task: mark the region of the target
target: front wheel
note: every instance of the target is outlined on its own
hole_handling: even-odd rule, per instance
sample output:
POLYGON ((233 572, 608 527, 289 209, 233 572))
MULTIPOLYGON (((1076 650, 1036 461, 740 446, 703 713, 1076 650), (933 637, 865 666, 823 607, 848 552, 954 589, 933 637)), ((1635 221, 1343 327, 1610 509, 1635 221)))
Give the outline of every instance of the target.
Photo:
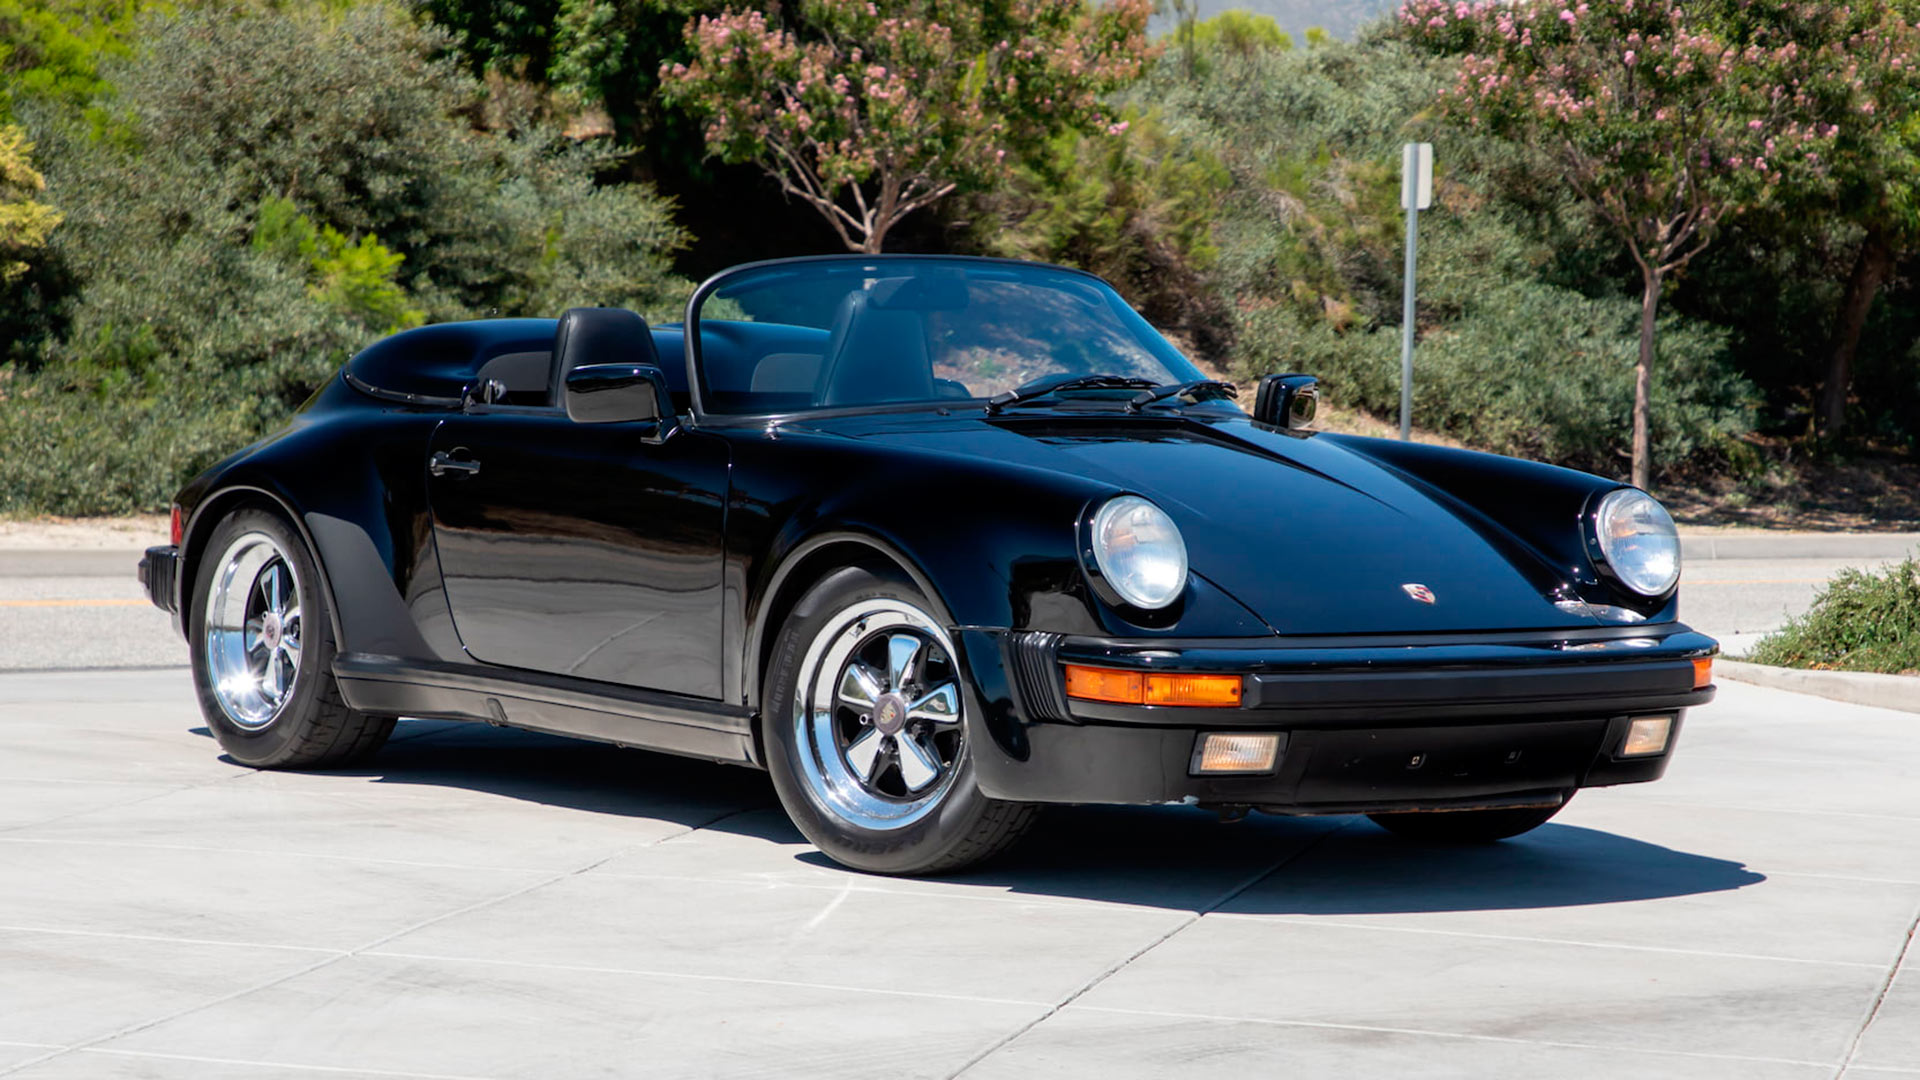
POLYGON ((335 652, 331 621, 317 569, 302 540, 282 518, 263 509, 242 509, 218 523, 208 541, 192 586, 188 621, 194 682, 208 727, 231 759, 256 768, 319 768, 348 764, 375 751, 392 731, 394 719, 355 712, 342 698, 331 670, 335 652))
POLYGON ((1457 844, 1481 844, 1499 841, 1528 832, 1551 820, 1566 804, 1564 800, 1559 806, 1437 812, 1381 813, 1367 815, 1377 824, 1403 838, 1430 843, 1457 844))
POLYGON ((952 641, 927 600, 908 584, 858 567, 827 576, 803 597, 780 632, 770 668, 763 731, 769 768, 781 803, 803 834, 828 857, 857 869, 900 874, 941 873, 986 859, 1011 845, 1030 826, 1038 808, 987 798, 974 784, 961 678, 952 641))

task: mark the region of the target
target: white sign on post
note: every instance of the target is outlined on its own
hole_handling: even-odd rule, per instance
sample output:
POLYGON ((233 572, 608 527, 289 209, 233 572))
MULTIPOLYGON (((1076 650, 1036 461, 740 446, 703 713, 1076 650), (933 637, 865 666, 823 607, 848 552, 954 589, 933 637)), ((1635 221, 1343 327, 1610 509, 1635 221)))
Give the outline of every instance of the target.
POLYGON ((1404 285, 1403 342, 1400 430, 1402 440, 1410 440, 1413 403, 1413 367, 1416 309, 1415 275, 1417 262, 1417 225, 1419 212, 1430 208, 1432 203, 1433 148, 1430 143, 1405 144, 1403 155, 1403 206, 1407 219, 1406 255, 1404 285))
POLYGON ((1430 209, 1432 205, 1433 149, 1431 143, 1406 144, 1403 154, 1403 210, 1420 211, 1430 209))

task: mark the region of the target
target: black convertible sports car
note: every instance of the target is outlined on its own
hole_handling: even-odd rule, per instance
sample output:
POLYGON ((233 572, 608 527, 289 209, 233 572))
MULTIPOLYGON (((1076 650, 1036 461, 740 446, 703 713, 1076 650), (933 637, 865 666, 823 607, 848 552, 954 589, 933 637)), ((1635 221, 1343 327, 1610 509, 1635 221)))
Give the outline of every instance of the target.
POLYGON ((767 769, 796 825, 830 857, 859 868, 905 873, 947 870, 993 854, 1017 838, 1043 803, 1176 803, 1290 814, 1361 814, 1412 838, 1495 840, 1542 824, 1578 789, 1662 776, 1687 708, 1710 701, 1713 641, 1676 622, 1679 544, 1667 513, 1641 490, 1560 468, 1430 446, 1311 432, 1313 379, 1269 376, 1248 415, 1094 276, 1010 260, 856 255, 757 263, 720 273, 692 295, 683 324, 654 326, 620 308, 432 326, 391 336, 357 354, 286 427, 187 484, 174 507, 174 544, 147 552, 141 579, 185 635, 207 723, 233 760, 262 769, 336 766, 375 751, 399 716, 453 718, 555 732, 767 769))

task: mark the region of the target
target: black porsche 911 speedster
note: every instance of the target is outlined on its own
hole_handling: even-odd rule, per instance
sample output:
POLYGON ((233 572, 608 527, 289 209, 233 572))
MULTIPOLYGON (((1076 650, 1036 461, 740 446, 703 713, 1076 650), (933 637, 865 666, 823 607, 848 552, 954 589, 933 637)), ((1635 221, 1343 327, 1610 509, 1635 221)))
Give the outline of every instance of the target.
POLYGON ((621 308, 431 326, 394 335, 359 352, 282 431, 230 457, 185 486, 174 509, 174 544, 149 550, 140 571, 153 602, 176 614, 208 724, 234 761, 261 769, 334 767, 375 751, 400 717, 470 719, 769 769, 784 807, 811 842, 842 864, 893 873, 941 872, 987 857, 1017 839, 1044 803, 1200 804, 1228 813, 1363 814, 1405 836, 1451 842, 1503 839, 1544 823, 1581 787, 1648 781, 1663 775, 1687 708, 1710 701, 1713 641, 1676 622, 1679 545, 1671 518, 1645 492, 1591 475, 1484 454, 1311 431, 1315 381, 1282 374, 1264 380, 1250 416, 1096 277, 1046 265, 960 257, 836 256, 746 264, 700 285, 681 324, 653 326, 621 308))

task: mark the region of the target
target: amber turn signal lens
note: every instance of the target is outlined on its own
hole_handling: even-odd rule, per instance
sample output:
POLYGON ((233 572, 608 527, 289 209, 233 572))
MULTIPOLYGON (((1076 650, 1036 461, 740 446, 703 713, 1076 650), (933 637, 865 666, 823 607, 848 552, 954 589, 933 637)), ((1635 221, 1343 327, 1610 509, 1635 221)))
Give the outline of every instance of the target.
POLYGON ((1239 707, 1243 697, 1243 678, 1236 675, 1208 675, 1165 673, 1146 673, 1069 664, 1065 666, 1066 693, 1069 697, 1084 700, 1133 704, 1211 707, 1239 707))
POLYGON ((1712 682, 1712 674, 1713 658, 1700 658, 1692 661, 1694 670, 1694 689, 1700 689, 1709 686, 1712 682))
POLYGON ((1243 679, 1238 675, 1149 674, 1146 679, 1145 704, 1214 707, 1237 707, 1242 703, 1243 679))
POLYGON ((1140 704, 1144 696, 1144 680, 1141 673, 1077 665, 1065 665, 1066 694, 1070 697, 1085 700, 1140 704))

